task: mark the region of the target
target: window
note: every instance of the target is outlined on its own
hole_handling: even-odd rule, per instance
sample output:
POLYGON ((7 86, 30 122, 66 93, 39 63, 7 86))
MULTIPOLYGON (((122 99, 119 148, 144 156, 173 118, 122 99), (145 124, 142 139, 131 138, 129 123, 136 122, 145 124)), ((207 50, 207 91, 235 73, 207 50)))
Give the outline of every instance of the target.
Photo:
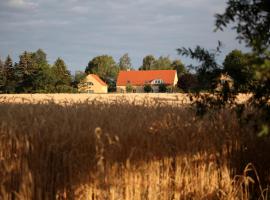
POLYGON ((88 87, 89 86, 93 86, 94 84, 91 82, 87 82, 88 87))
POLYGON ((164 81, 160 79, 156 79, 155 81, 154 79, 154 84, 162 84, 163 82, 164 81))

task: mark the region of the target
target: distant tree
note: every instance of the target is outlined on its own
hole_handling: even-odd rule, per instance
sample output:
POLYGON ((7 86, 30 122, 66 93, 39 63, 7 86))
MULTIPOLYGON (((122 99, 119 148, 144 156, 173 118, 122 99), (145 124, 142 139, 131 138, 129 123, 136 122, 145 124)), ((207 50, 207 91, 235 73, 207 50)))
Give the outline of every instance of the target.
POLYGON ((156 59, 151 69, 160 70, 165 70, 172 69, 171 63, 172 64, 170 59, 169 56, 161 56, 157 59, 156 59))
POLYGON ((178 80, 180 76, 186 73, 187 73, 187 71, 184 64, 180 61, 182 60, 174 60, 171 65, 171 68, 177 71, 178 78, 178 80))
POLYGON ((131 65, 131 60, 128 54, 129 53, 125 53, 119 60, 119 65, 118 63, 120 70, 127 70, 131 69, 132 63, 131 65))
POLYGON ((19 63, 15 66, 16 86, 16 92, 21 93, 27 93, 46 92, 50 92, 51 88, 52 76, 51 78, 50 68, 46 58, 46 53, 39 49, 38 51, 34 52, 26 52, 26 51, 22 54, 20 55, 20 59, 19 63))
POLYGON ((0 93, 4 93, 4 90, 6 79, 4 72, 4 64, 2 60, 1 59, 0 57, 0 93))
POLYGON ((10 56, 8 55, 4 63, 2 74, 3 74, 3 89, 5 93, 13 93, 15 90, 15 84, 14 67, 13 62, 10 56))
POLYGON ((78 89, 78 84, 84 79, 86 79, 84 78, 88 75, 84 72, 82 71, 76 71, 75 74, 74 78, 72 83, 73 87, 78 89))
POLYGON ((55 62, 51 69, 52 71, 54 83, 54 85, 56 92, 69 92, 72 90, 71 85, 72 78, 71 77, 70 73, 67 69, 65 62, 60 58, 58 58, 55 62))
POLYGON ((143 60, 143 64, 140 68, 139 70, 148 70, 152 69, 155 63, 155 59, 156 60, 154 56, 152 55, 148 55, 144 57, 143 60))
POLYGON ((254 79, 255 72, 254 71, 251 64, 251 59, 249 55, 243 53, 239 50, 234 50, 228 54, 225 59, 223 64, 224 68, 224 72, 227 72, 234 80, 234 85, 236 89, 245 90, 247 90, 249 86, 254 79))
POLYGON ((111 56, 105 55, 101 55, 103 56, 98 56, 89 61, 88 65, 85 70, 86 73, 88 74, 92 73, 93 74, 97 74, 101 79, 105 80, 109 78, 117 79, 116 78, 116 77, 119 71, 119 69, 114 60, 111 56))
POLYGON ((187 73, 184 74, 179 77, 178 86, 180 88, 185 92, 193 91, 197 89, 198 87, 198 83, 197 76, 193 74, 187 73))

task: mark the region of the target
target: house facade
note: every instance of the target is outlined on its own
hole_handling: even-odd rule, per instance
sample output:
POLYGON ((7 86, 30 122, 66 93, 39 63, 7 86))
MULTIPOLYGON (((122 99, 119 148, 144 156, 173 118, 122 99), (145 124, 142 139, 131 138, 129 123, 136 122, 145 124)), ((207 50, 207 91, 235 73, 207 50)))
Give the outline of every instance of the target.
POLYGON ((108 85, 96 75, 94 74, 89 74, 79 83, 78 87, 78 91, 81 93, 108 93, 108 85))
POLYGON ((233 88, 234 82, 231 76, 230 76, 226 73, 222 73, 217 79, 216 91, 222 91, 223 87, 225 87, 226 84, 228 88, 231 89, 233 88))
POLYGON ((117 92, 123 93, 127 92, 127 87, 131 87, 132 88, 132 92, 144 92, 144 86, 146 85, 150 85, 154 93, 155 92, 159 92, 159 85, 163 84, 168 87, 175 87, 178 81, 177 73, 176 70, 143 70, 139 71, 121 71, 118 75, 116 86, 117 86, 117 92))

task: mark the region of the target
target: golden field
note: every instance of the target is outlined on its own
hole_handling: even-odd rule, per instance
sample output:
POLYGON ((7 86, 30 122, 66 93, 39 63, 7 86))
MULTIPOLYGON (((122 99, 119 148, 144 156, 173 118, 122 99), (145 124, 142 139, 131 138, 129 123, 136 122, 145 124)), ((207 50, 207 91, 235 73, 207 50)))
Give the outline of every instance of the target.
MULTIPOLYGON (((123 100, 127 101, 131 103, 142 103, 146 101, 154 103, 156 102, 168 104, 178 104, 176 105, 191 104, 188 94, 182 93, 127 93, 123 94, 119 93, 97 94, 65 94, 61 93, 59 94, 0 94, 0 102, 5 103, 30 103, 47 102, 54 101, 55 103, 59 103, 63 104, 68 103, 81 103, 87 101, 91 101, 96 100, 104 102, 114 102, 119 100, 123 100)), ((252 96, 249 94, 239 94, 237 97, 237 102, 245 102, 252 96)))
MULTIPOLYGON (((49 95, 34 94, 36 95, 1 95, 0 114, 0 199, 9 200, 19 199, 46 200, 80 199, 84 200, 105 199, 113 200, 166 199, 222 199, 231 200, 269 199, 270 167, 270 139, 258 137, 253 121, 242 123, 233 111, 223 109, 216 113, 198 117, 193 107, 172 106, 170 102, 182 104, 183 94, 129 94, 85 95, 81 94, 67 95, 63 94, 49 95)), ((254 112, 253 107, 245 111, 243 119, 254 112)))

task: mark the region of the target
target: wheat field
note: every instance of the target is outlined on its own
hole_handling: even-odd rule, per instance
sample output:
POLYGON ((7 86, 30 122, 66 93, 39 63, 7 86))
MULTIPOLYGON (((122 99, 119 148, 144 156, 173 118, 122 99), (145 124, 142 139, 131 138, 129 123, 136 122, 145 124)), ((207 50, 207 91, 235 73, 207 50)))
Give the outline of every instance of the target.
MULTIPOLYGON (((106 95, 106 100, 92 96, 88 99, 89 95, 71 95, 73 99, 63 94, 45 99, 38 95, 5 96, 1 96, 0 112, 0 199, 9 200, 19 199, 46 200, 99 200, 107 199, 111 200, 168 199, 224 199, 228 200, 269 199, 270 167, 270 143, 269 138, 261 138, 257 137, 256 129, 252 121, 243 126, 233 111, 226 109, 202 117, 198 117, 193 107, 183 107, 180 99, 172 95, 159 94, 158 99, 153 94, 147 95, 150 102, 141 96, 139 105, 134 93, 128 96, 106 95), (181 103, 172 105, 170 101, 177 100, 181 103), (67 103, 65 98, 70 98, 67 103)), ((255 111, 251 108, 245 112, 246 117, 255 111)))

